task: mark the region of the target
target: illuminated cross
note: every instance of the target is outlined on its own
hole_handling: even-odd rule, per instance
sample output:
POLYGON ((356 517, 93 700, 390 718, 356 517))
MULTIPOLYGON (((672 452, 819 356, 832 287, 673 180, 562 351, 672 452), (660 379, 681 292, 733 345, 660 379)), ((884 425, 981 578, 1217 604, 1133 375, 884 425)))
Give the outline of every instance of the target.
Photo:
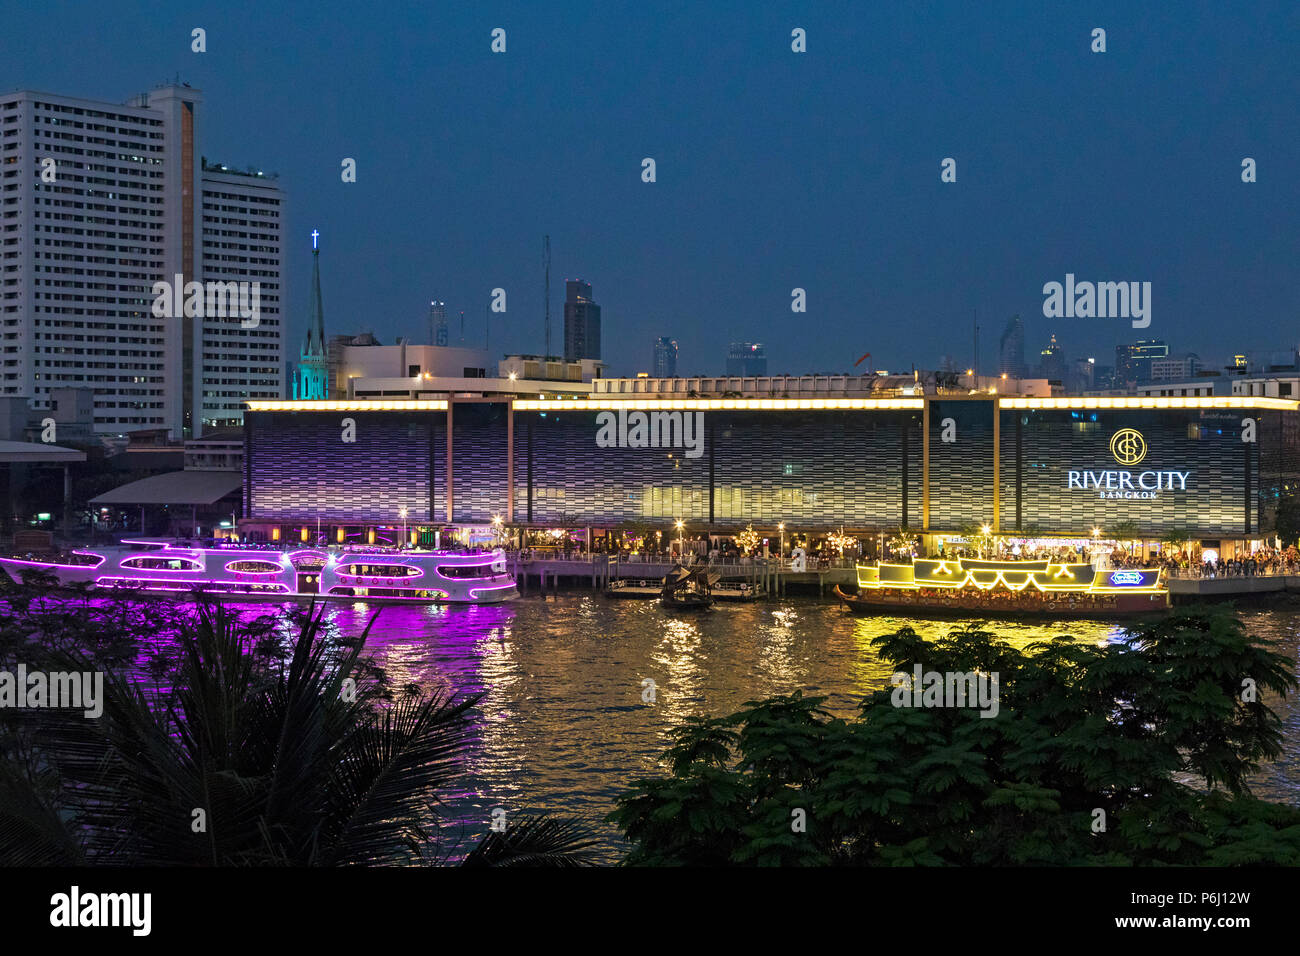
POLYGON ((313 249, 317 249, 317 243, 319 235, 319 231, 314 229, 310 236, 313 240, 313 249))

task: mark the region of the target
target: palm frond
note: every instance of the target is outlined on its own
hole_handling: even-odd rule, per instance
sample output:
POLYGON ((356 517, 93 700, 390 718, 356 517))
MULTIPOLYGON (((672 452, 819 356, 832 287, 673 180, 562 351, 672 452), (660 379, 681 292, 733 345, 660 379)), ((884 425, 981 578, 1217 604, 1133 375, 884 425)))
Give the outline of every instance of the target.
POLYGON ((596 860, 592 848, 599 844, 582 822, 575 818, 537 817, 533 816, 510 824, 504 832, 489 832, 463 860, 462 865, 469 867, 496 867, 519 866, 542 867, 575 867, 595 864, 596 860))

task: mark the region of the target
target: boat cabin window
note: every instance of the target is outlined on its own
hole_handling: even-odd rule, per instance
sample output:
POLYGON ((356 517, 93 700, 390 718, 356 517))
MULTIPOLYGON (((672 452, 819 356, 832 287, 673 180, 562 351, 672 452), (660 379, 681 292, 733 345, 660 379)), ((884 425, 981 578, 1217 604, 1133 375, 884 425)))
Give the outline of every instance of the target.
POLYGON ((420 574, 419 569, 403 565, 390 566, 386 565, 360 564, 355 563, 339 566, 337 573, 363 576, 386 577, 403 577, 414 576, 420 574))
POLYGON ((488 578, 493 577, 499 572, 494 572, 492 564, 482 564, 480 565, 468 565, 440 566, 436 569, 441 576, 448 578, 488 578))
POLYGON ((279 572, 283 569, 280 564, 274 562, 258 560, 242 560, 229 562, 226 566, 226 571, 249 573, 257 573, 262 574, 279 572))

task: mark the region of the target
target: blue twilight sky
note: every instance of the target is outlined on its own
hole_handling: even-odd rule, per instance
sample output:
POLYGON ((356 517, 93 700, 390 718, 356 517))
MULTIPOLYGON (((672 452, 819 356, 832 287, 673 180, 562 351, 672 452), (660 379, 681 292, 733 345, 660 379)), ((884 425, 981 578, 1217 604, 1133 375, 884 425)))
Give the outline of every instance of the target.
POLYGON ((277 171, 288 198, 290 332, 295 348, 305 327, 311 229, 321 229, 327 330, 427 337, 428 300, 446 300, 455 344, 464 310, 466 344, 481 344, 490 289, 506 288, 508 311, 491 322, 493 351, 542 351, 542 235, 551 235, 553 343, 561 343, 563 278, 585 277, 603 311, 603 356, 612 375, 649 369, 656 335, 678 339, 680 374, 719 373, 730 339, 764 341, 772 372, 846 371, 867 350, 878 368, 935 367, 945 354, 969 366, 974 312, 980 316, 982 369, 996 366, 996 340, 1012 312, 1024 316, 1031 358, 1054 331, 1070 359, 1092 354, 1110 365, 1115 343, 1153 336, 1216 360, 1241 350, 1295 347, 1300 220, 1300 5, 1291 0, 1245 4, 1171 3, 628 3, 246 2, 0 2, 0 89, 30 88, 117 102, 179 76, 205 93, 203 147, 210 160, 277 171), (1070 272, 1082 279, 1151 281, 1152 325, 1142 333, 1122 319, 1044 319, 1042 286, 1070 272), (206 28, 208 53, 190 53, 191 28, 206 28), (341 158, 357 158, 358 182, 341 183, 341 158), (791 313, 791 288, 807 289, 808 313, 791 313), (957 183, 940 183, 942 158, 957 159, 957 183), (1242 157, 1258 161, 1258 183, 1241 182, 1242 157), (1090 52, 1092 28, 1106 28, 1107 53, 1090 52), (490 52, 492 28, 507 30, 507 53, 490 52), (656 159, 658 182, 641 182, 641 158, 656 159), (791 52, 792 28, 806 29, 808 53, 791 52))

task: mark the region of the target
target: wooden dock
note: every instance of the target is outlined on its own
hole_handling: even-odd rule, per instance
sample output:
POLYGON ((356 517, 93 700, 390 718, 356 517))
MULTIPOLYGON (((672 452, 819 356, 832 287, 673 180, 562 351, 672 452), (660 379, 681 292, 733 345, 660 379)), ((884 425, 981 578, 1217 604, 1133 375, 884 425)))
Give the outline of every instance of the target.
MULTIPOLYGON (((674 562, 627 560, 616 556, 596 555, 589 557, 520 559, 519 554, 509 554, 507 567, 521 591, 528 589, 555 590, 562 588, 588 588, 608 592, 612 596, 632 598, 659 597, 663 577, 674 567, 674 562)), ((745 562, 714 564, 711 568, 723 577, 712 593, 719 600, 742 601, 781 596, 789 592, 825 595, 832 592, 835 585, 850 585, 857 582, 852 566, 795 572, 789 570, 788 562, 760 558, 745 562)))

